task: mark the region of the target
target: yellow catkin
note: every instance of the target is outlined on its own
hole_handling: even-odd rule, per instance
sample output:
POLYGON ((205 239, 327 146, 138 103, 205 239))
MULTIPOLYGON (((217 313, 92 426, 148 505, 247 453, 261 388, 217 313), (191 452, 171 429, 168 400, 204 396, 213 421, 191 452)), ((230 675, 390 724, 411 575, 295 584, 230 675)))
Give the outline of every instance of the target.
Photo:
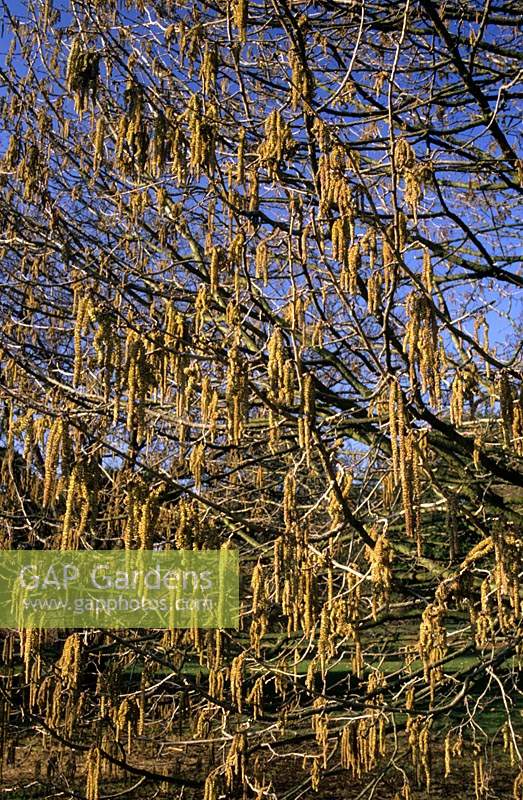
POLYGON ((405 352, 409 354, 409 375, 411 386, 416 389, 418 382, 416 368, 418 368, 421 376, 422 392, 429 392, 429 397, 432 404, 439 407, 441 399, 440 374, 440 357, 438 343, 438 331, 435 312, 431 301, 427 299, 425 295, 412 291, 407 297, 405 308, 407 321, 404 345, 405 352))
POLYGON ((189 467, 193 476, 194 480, 195 489, 199 491, 201 487, 201 478, 205 455, 205 448, 204 444, 200 442, 193 447, 189 460, 189 467))
POLYGON ((237 334, 229 353, 226 388, 227 426, 229 442, 237 445, 241 439, 243 429, 244 419, 247 412, 248 390, 248 381, 247 368, 241 354, 239 344, 239 335, 237 334))
POLYGON ((98 173, 103 162, 104 156, 105 130, 105 121, 103 116, 100 116, 97 121, 94 135, 93 146, 93 169, 95 174, 98 173))
POLYGON ((423 253, 423 269, 422 278, 425 289, 427 292, 432 293, 435 286, 434 277, 430 252, 428 248, 424 248, 423 253))
POLYGON ((451 774, 452 770, 452 763, 451 736, 450 732, 445 736, 444 747, 444 760, 445 772, 444 777, 447 778, 451 774))
POLYGON ((209 271, 209 275, 210 289, 212 294, 215 295, 218 293, 219 285, 220 256, 220 249, 217 247, 213 247, 211 253, 209 271))
POLYGON ((312 100, 313 86, 312 77, 310 71, 304 63, 299 53, 295 47, 290 47, 288 57, 289 65, 291 69, 291 106, 293 110, 296 110, 302 101, 308 106, 312 100))
POLYGON ((512 445, 518 456, 523 456, 523 389, 522 389, 519 397, 513 408, 512 432, 512 445))
POLYGON ((261 164, 267 169, 268 176, 271 180, 277 178, 279 166, 286 152, 293 142, 289 125, 285 122, 279 110, 274 108, 265 120, 264 127, 265 137, 258 148, 258 152, 261 164))
POLYGON ((75 111, 80 114, 86 109, 90 93, 94 100, 98 78, 100 54, 92 50, 86 49, 82 46, 82 40, 80 36, 76 36, 72 43, 66 65, 66 83, 68 91, 75 94, 75 111))
POLYGON ((458 370, 455 375, 452 385, 450 404, 450 420, 453 425, 459 426, 463 423, 464 400, 465 383, 461 372, 458 370))
POLYGON ((75 465, 69 479, 69 482, 66 501, 66 507, 63 524, 62 541, 62 549, 65 550, 69 549, 71 528, 72 519, 74 511, 74 505, 76 500, 76 496, 78 479, 78 467, 75 465))
POLYGON ((393 474, 395 483, 399 483, 399 460, 398 437, 398 425, 397 412, 398 394, 399 388, 396 380, 391 379, 389 383, 389 428, 391 447, 393 474))
POLYGON ((263 715, 263 691, 264 683, 262 677, 256 679, 250 692, 247 698, 247 702, 253 706, 253 715, 255 720, 263 715))
POLYGON ((272 400, 279 401, 281 389, 283 385, 284 373, 284 361, 285 351, 283 335, 280 327, 276 325, 268 344, 268 367, 269 395, 272 400))
POLYGON ((360 247, 358 244, 354 244, 349 248, 347 256, 347 264, 348 276, 347 291, 352 295, 356 294, 358 286, 359 269, 361 262, 361 256, 360 247))
POLYGON ((247 654, 244 652, 233 659, 230 671, 230 679, 231 698, 239 713, 241 713, 243 705, 243 691, 244 669, 244 662, 247 654))
POLYGON ((204 789, 204 800, 218 800, 219 780, 219 774, 217 771, 213 771, 206 777, 204 789))
POLYGON ((444 623, 445 607, 437 602, 428 605, 422 615, 419 636, 419 654, 423 664, 425 681, 430 685, 431 697, 434 698, 435 687, 443 678, 442 668, 438 663, 445 655, 447 651, 446 629, 444 623))
POLYGON ((44 479, 43 502, 44 507, 48 505, 52 499, 52 495, 55 484, 59 454, 64 428, 64 424, 62 418, 56 418, 49 432, 48 436, 44 469, 44 479))
POLYGON ((204 94, 208 94, 215 87, 218 64, 218 56, 216 46, 214 43, 205 42, 205 45, 201 64, 199 76, 202 82, 202 86, 204 94))
POLYGON ((296 480, 293 473, 289 472, 285 477, 283 491, 283 509, 285 526, 289 532, 297 518, 296 501, 296 480))
POLYGON ((138 541, 140 549, 148 550, 152 549, 155 531, 155 525, 159 511, 159 498, 163 490, 162 485, 149 493, 142 507, 141 511, 140 520, 138 526, 138 541))
POLYGON ((77 684, 80 666, 80 646, 81 642, 79 634, 73 634, 68 637, 64 643, 62 654, 56 665, 60 671, 61 677, 64 684, 70 687, 75 687, 77 684))
POLYGON ((234 0, 234 5, 233 12, 234 22, 238 31, 238 38, 241 43, 245 43, 246 39, 247 31, 248 5, 248 0, 234 0))
POLYGON ((367 546, 366 550, 366 554, 371 566, 371 572, 370 577, 373 588, 372 603, 372 611, 374 619, 376 619, 378 611, 382 605, 387 606, 390 594, 392 579, 391 561, 392 557, 392 552, 389 541, 385 533, 376 536, 373 547, 367 546))
POLYGON ((92 745, 87 753, 86 762, 87 771, 86 794, 86 800, 99 800, 99 785, 101 766, 101 757, 99 748, 95 745, 92 745))
POLYGON ((400 479, 406 535, 412 538, 415 536, 415 517, 413 511, 414 482, 413 469, 414 450, 412 437, 408 430, 404 394, 397 380, 392 378, 389 389, 389 425, 391 441, 392 463, 395 483, 400 479))
POLYGON ((394 283, 396 272, 396 264, 394 252, 391 242, 392 241, 390 228, 387 228, 386 235, 383 236, 382 241, 382 260, 383 264, 384 286, 387 295, 394 283))
POLYGON ((298 430, 299 436, 299 445, 304 449, 308 467, 311 463, 312 443, 311 439, 315 413, 315 397, 314 382, 312 374, 308 373, 303 377, 302 384, 302 405, 303 413, 299 420, 299 426, 298 430))
POLYGON ((241 127, 239 135, 237 155, 236 168, 236 184, 243 184, 245 181, 245 129, 241 127))
POLYGON ((382 278, 380 270, 373 270, 370 274, 367 281, 367 306, 369 314, 377 315, 379 313, 381 304, 382 284, 382 278))

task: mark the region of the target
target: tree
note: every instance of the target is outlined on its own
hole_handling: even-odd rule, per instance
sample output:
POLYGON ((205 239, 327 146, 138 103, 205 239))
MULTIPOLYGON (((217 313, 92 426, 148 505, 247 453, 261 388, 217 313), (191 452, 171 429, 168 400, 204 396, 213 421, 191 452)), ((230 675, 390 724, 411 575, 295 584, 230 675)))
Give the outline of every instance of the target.
POLYGON ((516 3, 404 1, 400 3, 266 0, 115 2, 34 0, 19 8, 2 1, 10 45, 2 68, 1 267, 2 536, 4 548, 239 547, 242 570, 242 614, 240 631, 7 632, 2 695, 4 754, 40 733, 52 750, 46 781, 73 796, 63 777, 74 753, 87 765, 87 799, 94 800, 109 770, 198 795, 295 798, 340 779, 358 782, 358 797, 371 797, 380 781, 406 799, 417 780, 430 793, 432 753, 442 757, 448 774, 461 753, 475 778, 476 797, 486 797, 491 776, 490 744, 502 731, 513 769, 514 797, 523 797, 518 675, 522 652, 521 575, 523 412, 520 297, 523 284, 517 240, 523 165, 517 150, 521 40, 516 3), (162 752, 185 740, 187 756, 175 769, 162 752), (282 776, 279 765, 299 753, 295 773, 282 776), (493 705, 499 711, 493 728, 484 713, 493 705))

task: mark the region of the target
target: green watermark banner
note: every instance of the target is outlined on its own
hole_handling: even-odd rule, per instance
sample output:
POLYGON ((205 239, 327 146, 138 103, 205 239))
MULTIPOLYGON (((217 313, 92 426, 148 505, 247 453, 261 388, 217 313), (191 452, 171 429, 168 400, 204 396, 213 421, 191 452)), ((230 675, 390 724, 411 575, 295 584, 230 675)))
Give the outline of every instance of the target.
POLYGON ((165 629, 188 628, 237 628, 239 611, 239 567, 237 550, 220 549, 199 551, 189 550, 42 551, 0 550, 0 628, 146 628, 165 629))

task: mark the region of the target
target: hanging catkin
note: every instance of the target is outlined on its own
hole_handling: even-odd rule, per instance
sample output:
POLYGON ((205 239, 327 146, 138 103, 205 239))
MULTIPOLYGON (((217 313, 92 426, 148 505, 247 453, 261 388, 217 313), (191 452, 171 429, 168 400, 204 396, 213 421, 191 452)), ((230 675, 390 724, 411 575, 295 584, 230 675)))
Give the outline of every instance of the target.
POLYGON ((269 253, 267 243, 264 239, 256 246, 255 259, 255 274, 257 279, 262 281, 265 287, 268 284, 268 279, 269 253))
POLYGON ((240 339, 238 330, 229 353, 226 388, 227 426, 229 443, 239 444, 242 435, 244 419, 247 413, 248 389, 248 382, 247 367, 241 353, 239 343, 240 339))
POLYGON ((301 57, 295 47, 290 47, 288 56, 289 64, 291 71, 291 106, 293 110, 297 109, 301 101, 308 105, 310 104, 312 97, 312 80, 310 72, 304 65, 301 57))
POLYGON ((246 43, 248 10, 248 0, 233 0, 233 17, 238 33, 238 38, 241 44, 246 43))
POLYGON ((230 682, 231 698, 239 713, 241 713, 243 704, 243 692, 244 670, 244 663, 246 656, 246 652, 244 652, 233 659, 230 671, 230 682))
POLYGON ((422 615, 419 636, 419 654, 423 664, 425 681, 430 685, 431 698, 434 698, 435 689, 437 685, 443 678, 443 671, 438 662, 442 660, 447 651, 446 629, 444 623, 445 607, 441 604, 436 602, 428 605, 422 615))
POLYGON ((423 248, 423 267, 422 278, 425 290, 429 293, 433 292, 435 285, 432 263, 430 252, 427 248, 423 248))
POLYGON ((213 296, 217 295, 219 287, 219 278, 221 255, 221 249, 218 247, 213 247, 210 255, 209 276, 210 290, 213 296))
POLYGON ((241 127, 239 134, 237 154, 235 179, 237 184, 244 184, 245 180, 245 129, 241 127))
POLYGON ((304 448, 308 467, 311 463, 311 430, 314 423, 315 407, 315 394, 313 377, 311 373, 307 373, 302 380, 302 408, 303 412, 298 421, 298 439, 300 447, 304 448))
POLYGON ((147 550, 152 550, 155 531, 155 526, 159 512, 159 499, 164 489, 163 485, 149 492, 143 505, 141 510, 141 514, 138 526, 138 541, 140 549, 147 550))
POLYGON ((396 378, 391 378, 389 382, 389 425, 391 444, 393 473, 395 482, 400 482, 401 486, 406 534, 412 539, 415 535, 415 519, 413 505, 414 484, 413 467, 414 452, 412 434, 408 429, 404 396, 403 392, 396 378))
POLYGON ((263 166, 267 169, 267 174, 272 181, 277 178, 279 165, 285 153, 292 143, 292 138, 289 125, 284 120, 279 109, 273 109, 265 121, 264 128, 265 138, 260 144, 258 148, 258 155, 263 166))
POLYGON ((76 687, 78 680, 80 665, 80 638, 79 634, 72 634, 66 640, 64 644, 62 654, 56 665, 60 671, 62 680, 65 686, 76 687))
POLYGON ((75 94, 75 111, 80 114, 87 108, 89 92, 95 100, 99 69, 100 53, 83 48, 81 36, 76 36, 73 40, 66 65, 66 83, 68 91, 75 94))
POLYGON ((405 339, 405 351, 409 356, 409 375, 411 386, 416 389, 417 383, 416 367, 418 367, 421 375, 423 392, 428 392, 431 403, 439 407, 441 399, 439 354, 438 343, 438 331, 434 309, 431 301, 424 295, 414 291, 408 295, 405 305, 406 326, 405 339))
POLYGON ((48 505, 51 501, 56 479, 56 473, 58 462, 59 454, 64 428, 64 424, 62 419, 57 417, 54 421, 48 435, 44 469, 44 476, 43 503, 44 507, 48 505))
POLYGON ((385 533, 375 536, 373 547, 367 546, 366 550, 366 554, 371 566, 371 570, 370 577, 373 589, 372 600, 372 612, 374 619, 377 619, 377 612, 383 604, 386 610, 389 599, 392 582, 392 575, 391 564, 392 552, 389 541, 385 533))
POLYGON ((84 464, 77 462, 74 466, 69 478, 68 489, 66 499, 66 506, 63 524, 61 546, 62 550, 76 549, 85 530, 91 510, 91 493, 89 485, 89 478, 84 464), (73 517, 78 504, 80 508, 78 520, 73 526, 73 517))
POLYGON ((391 378, 389 382, 389 431, 391 447, 393 474, 395 483, 399 483, 399 476, 400 472, 399 467, 398 432, 398 428, 397 409, 399 388, 396 380, 391 378))
POLYGON ((268 344, 268 371, 269 393, 271 399, 279 403, 281 390, 284 384, 284 365, 285 351, 283 335, 280 327, 276 325, 268 344))
POLYGON ((99 783, 101 767, 101 757, 99 748, 95 745, 92 745, 89 750, 86 757, 87 776, 86 789, 86 800, 99 800, 99 783))
POLYGON ((460 426, 463 420, 464 400, 464 395, 465 383, 461 371, 458 369, 455 374, 452 386, 450 404, 450 420, 453 425, 460 426))
POLYGON ((205 95, 208 95, 215 86, 218 66, 218 60, 217 47, 215 43, 206 41, 202 58, 199 76, 202 83, 202 88, 205 95))

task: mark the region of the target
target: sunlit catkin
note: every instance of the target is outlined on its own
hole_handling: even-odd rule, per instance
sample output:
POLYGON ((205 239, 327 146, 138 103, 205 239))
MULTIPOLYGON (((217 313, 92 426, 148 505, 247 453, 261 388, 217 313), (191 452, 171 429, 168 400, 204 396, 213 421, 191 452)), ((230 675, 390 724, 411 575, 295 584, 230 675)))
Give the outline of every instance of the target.
POLYGON ((458 369, 455 374, 452 385, 450 403, 450 417, 451 423, 457 426, 461 426, 463 419, 464 405, 465 383, 462 372, 458 369))
POLYGON ((43 503, 44 507, 50 503, 56 479, 56 473, 58 462, 59 454, 64 428, 63 420, 58 416, 54 421, 48 435, 44 468, 44 476, 43 503))
POLYGON ((422 278, 425 290, 429 293, 433 292, 435 285, 434 276, 431 257, 429 249, 424 247, 423 252, 423 267, 422 278))
POLYGON ((101 768, 101 756, 99 748, 95 745, 92 745, 89 749, 86 758, 86 770, 87 774, 86 791, 86 800, 99 800, 99 784, 101 768))
POLYGON ((429 684, 432 698, 434 697, 435 688, 443 677, 443 671, 439 663, 447 653, 447 646, 446 629, 444 623, 445 607, 438 603, 432 603, 423 611, 419 635, 419 654, 423 665, 425 681, 429 684))
POLYGON ((269 390, 270 397, 277 402, 280 400, 280 391, 283 386, 284 372, 284 352, 285 352, 283 335, 280 327, 276 325, 268 344, 268 364, 267 368, 268 372, 269 390))
POLYGON ((96 175, 98 173, 103 161, 104 157, 105 131, 105 119, 101 115, 98 119, 96 124, 93 142, 93 170, 96 175))
POLYGON ((79 385, 82 373, 82 361, 83 349, 82 336, 89 322, 92 312, 92 301, 88 296, 82 295, 77 299, 75 295, 76 312, 74 334, 74 360, 73 383, 75 387, 79 385))
POLYGON ((241 713, 243 704, 243 691, 244 669, 244 663, 246 656, 246 652, 242 653, 233 659, 230 671, 230 680, 231 698, 239 713, 241 713))
POLYGON ((413 507, 413 461, 414 455, 412 438, 409 434, 404 395, 401 387, 396 379, 392 378, 389 383, 389 426, 390 432, 393 470, 395 482, 399 481, 401 485, 406 534, 412 538, 415 534, 415 519, 413 507))
POLYGON ((236 183, 242 185, 245 181, 245 129, 241 128, 239 134, 236 167, 236 173, 235 177, 236 183))
POLYGON ((248 0, 233 0, 233 17, 238 33, 238 39, 242 44, 246 42, 247 29, 248 7, 248 0))
POLYGON ((211 90, 215 87, 217 73, 218 63, 217 48, 215 43, 206 42, 205 45, 201 64, 199 76, 201 80, 204 94, 208 95, 211 90))
POLYGON ((299 54, 293 46, 289 50, 288 55, 289 65, 291 69, 291 74, 290 78, 291 84, 291 109, 296 110, 303 95, 303 89, 307 90, 306 72, 303 68, 303 64, 299 54))
POLYGON ((392 578, 391 564, 392 552, 389 541, 385 533, 376 536, 373 547, 367 546, 367 550, 366 554, 371 566, 371 572, 370 576, 373 588, 372 603, 372 611, 374 619, 376 619, 378 611, 383 604, 386 608, 389 600, 392 578))
POLYGON ((257 279, 262 281, 266 287, 268 280, 269 253, 266 241, 262 240, 257 246, 255 254, 255 274, 257 279))
POLYGON ((399 458, 400 460, 398 445, 398 422, 397 411, 399 387, 396 379, 389 379, 389 431, 391 447, 392 462, 394 481, 397 484, 399 480, 399 458))
POLYGON ((159 511, 159 498, 163 489, 162 485, 149 493, 142 507, 140 519, 138 526, 138 540, 140 549, 147 550, 152 549, 155 530, 155 524, 159 511))
POLYGON ((86 109, 89 93, 95 98, 99 69, 100 54, 92 50, 85 49, 80 36, 76 36, 72 43, 66 65, 66 83, 68 91, 75 94, 75 111, 80 114, 86 109))
POLYGON ((213 295, 217 294, 219 286, 219 275, 221 255, 220 247, 213 247, 211 251, 209 270, 209 274, 210 290, 213 295))

